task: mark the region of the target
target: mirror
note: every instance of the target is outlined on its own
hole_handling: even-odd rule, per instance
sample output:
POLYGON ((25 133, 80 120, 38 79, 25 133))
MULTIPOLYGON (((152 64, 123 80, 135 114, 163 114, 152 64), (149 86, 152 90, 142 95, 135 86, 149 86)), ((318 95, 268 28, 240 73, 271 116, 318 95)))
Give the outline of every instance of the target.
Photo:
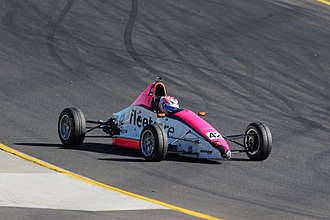
POLYGON ((198 116, 202 117, 206 115, 206 112, 202 111, 203 112, 198 112, 198 116))
POLYGON ((165 113, 159 112, 161 113, 157 113, 157 117, 165 117, 165 113))

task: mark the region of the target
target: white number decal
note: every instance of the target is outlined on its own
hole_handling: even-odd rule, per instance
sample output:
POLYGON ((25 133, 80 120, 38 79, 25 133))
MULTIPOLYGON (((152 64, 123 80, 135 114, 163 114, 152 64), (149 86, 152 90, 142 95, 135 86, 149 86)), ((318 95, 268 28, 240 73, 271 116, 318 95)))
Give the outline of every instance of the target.
POLYGON ((221 138, 222 140, 222 137, 220 133, 216 132, 209 132, 205 134, 209 137, 210 140, 217 139, 221 138))

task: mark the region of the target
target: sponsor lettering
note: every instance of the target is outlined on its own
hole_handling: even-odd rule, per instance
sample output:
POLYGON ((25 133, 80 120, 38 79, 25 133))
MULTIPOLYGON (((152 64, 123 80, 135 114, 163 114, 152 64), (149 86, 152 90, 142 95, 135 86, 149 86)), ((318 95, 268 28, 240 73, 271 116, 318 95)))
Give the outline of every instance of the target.
POLYGON ((203 127, 205 128, 200 128, 200 131, 204 131, 205 130, 210 129, 210 130, 214 128, 210 127, 203 127))
POLYGON ((200 153, 212 154, 213 152, 214 151, 206 150, 200 150, 200 153))
MULTIPOLYGON (((136 126, 140 128, 143 128, 150 124, 154 123, 154 122, 151 117, 152 116, 146 117, 144 117, 140 115, 137 115, 136 110, 132 110, 130 114, 129 124, 136 126)), ((175 128, 171 126, 165 125, 164 124, 164 129, 167 130, 167 135, 170 136, 170 134, 174 134, 175 130, 175 128)))

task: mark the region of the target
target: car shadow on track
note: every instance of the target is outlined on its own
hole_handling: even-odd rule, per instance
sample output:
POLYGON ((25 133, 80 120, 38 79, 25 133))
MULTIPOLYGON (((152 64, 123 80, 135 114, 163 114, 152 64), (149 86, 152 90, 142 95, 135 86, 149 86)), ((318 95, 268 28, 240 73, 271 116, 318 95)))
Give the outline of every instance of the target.
MULTIPOLYGON (((221 165, 221 162, 219 161, 202 159, 188 158, 181 156, 173 154, 167 154, 164 160, 162 161, 166 161, 181 162, 187 163, 206 164, 216 164, 221 165)), ((153 162, 149 162, 142 158, 137 159, 125 158, 99 158, 98 160, 108 161, 123 162, 140 162, 151 163, 155 163, 153 162)))
MULTIPOLYGON (((139 150, 121 147, 114 146, 114 145, 99 143, 84 143, 80 146, 65 147, 61 144, 45 143, 14 143, 15 145, 24 146, 38 147, 53 148, 57 148, 63 150, 71 150, 84 151, 107 154, 114 157, 104 158, 98 158, 98 160, 106 161, 123 162, 141 162, 152 163, 145 160, 142 156, 139 150)), ((177 155, 173 153, 168 153, 164 161, 182 162, 186 163, 215 164, 221 165, 221 161, 217 160, 213 160, 199 159, 185 157, 177 155)))

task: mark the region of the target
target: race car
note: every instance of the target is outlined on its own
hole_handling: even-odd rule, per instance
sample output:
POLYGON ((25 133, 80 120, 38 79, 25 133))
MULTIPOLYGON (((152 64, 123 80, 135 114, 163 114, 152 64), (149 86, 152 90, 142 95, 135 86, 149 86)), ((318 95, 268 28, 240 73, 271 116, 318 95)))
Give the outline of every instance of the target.
POLYGON ((226 136, 221 134, 211 125, 202 118, 207 113, 203 112, 196 113, 184 108, 180 108, 178 101, 173 97, 168 95, 166 87, 159 76, 156 81, 150 84, 138 97, 131 105, 114 114, 107 120, 86 120, 82 111, 73 107, 64 109, 60 115, 58 121, 58 134, 60 139, 64 146, 80 146, 86 137, 106 137, 112 139, 112 145, 131 148, 140 150, 146 161, 159 161, 163 160, 168 152, 174 153, 179 155, 193 158, 210 159, 230 159, 234 153, 240 153, 245 152, 249 159, 257 161, 265 160, 270 154, 272 147, 272 137, 271 132, 268 126, 262 123, 252 123, 248 125, 244 134, 226 136), (98 136, 88 136, 88 134, 97 129, 101 129, 106 135, 98 136), (242 150, 232 150, 229 146, 229 142, 234 144, 243 148, 242 150), (238 142, 239 138, 242 142, 238 142))

